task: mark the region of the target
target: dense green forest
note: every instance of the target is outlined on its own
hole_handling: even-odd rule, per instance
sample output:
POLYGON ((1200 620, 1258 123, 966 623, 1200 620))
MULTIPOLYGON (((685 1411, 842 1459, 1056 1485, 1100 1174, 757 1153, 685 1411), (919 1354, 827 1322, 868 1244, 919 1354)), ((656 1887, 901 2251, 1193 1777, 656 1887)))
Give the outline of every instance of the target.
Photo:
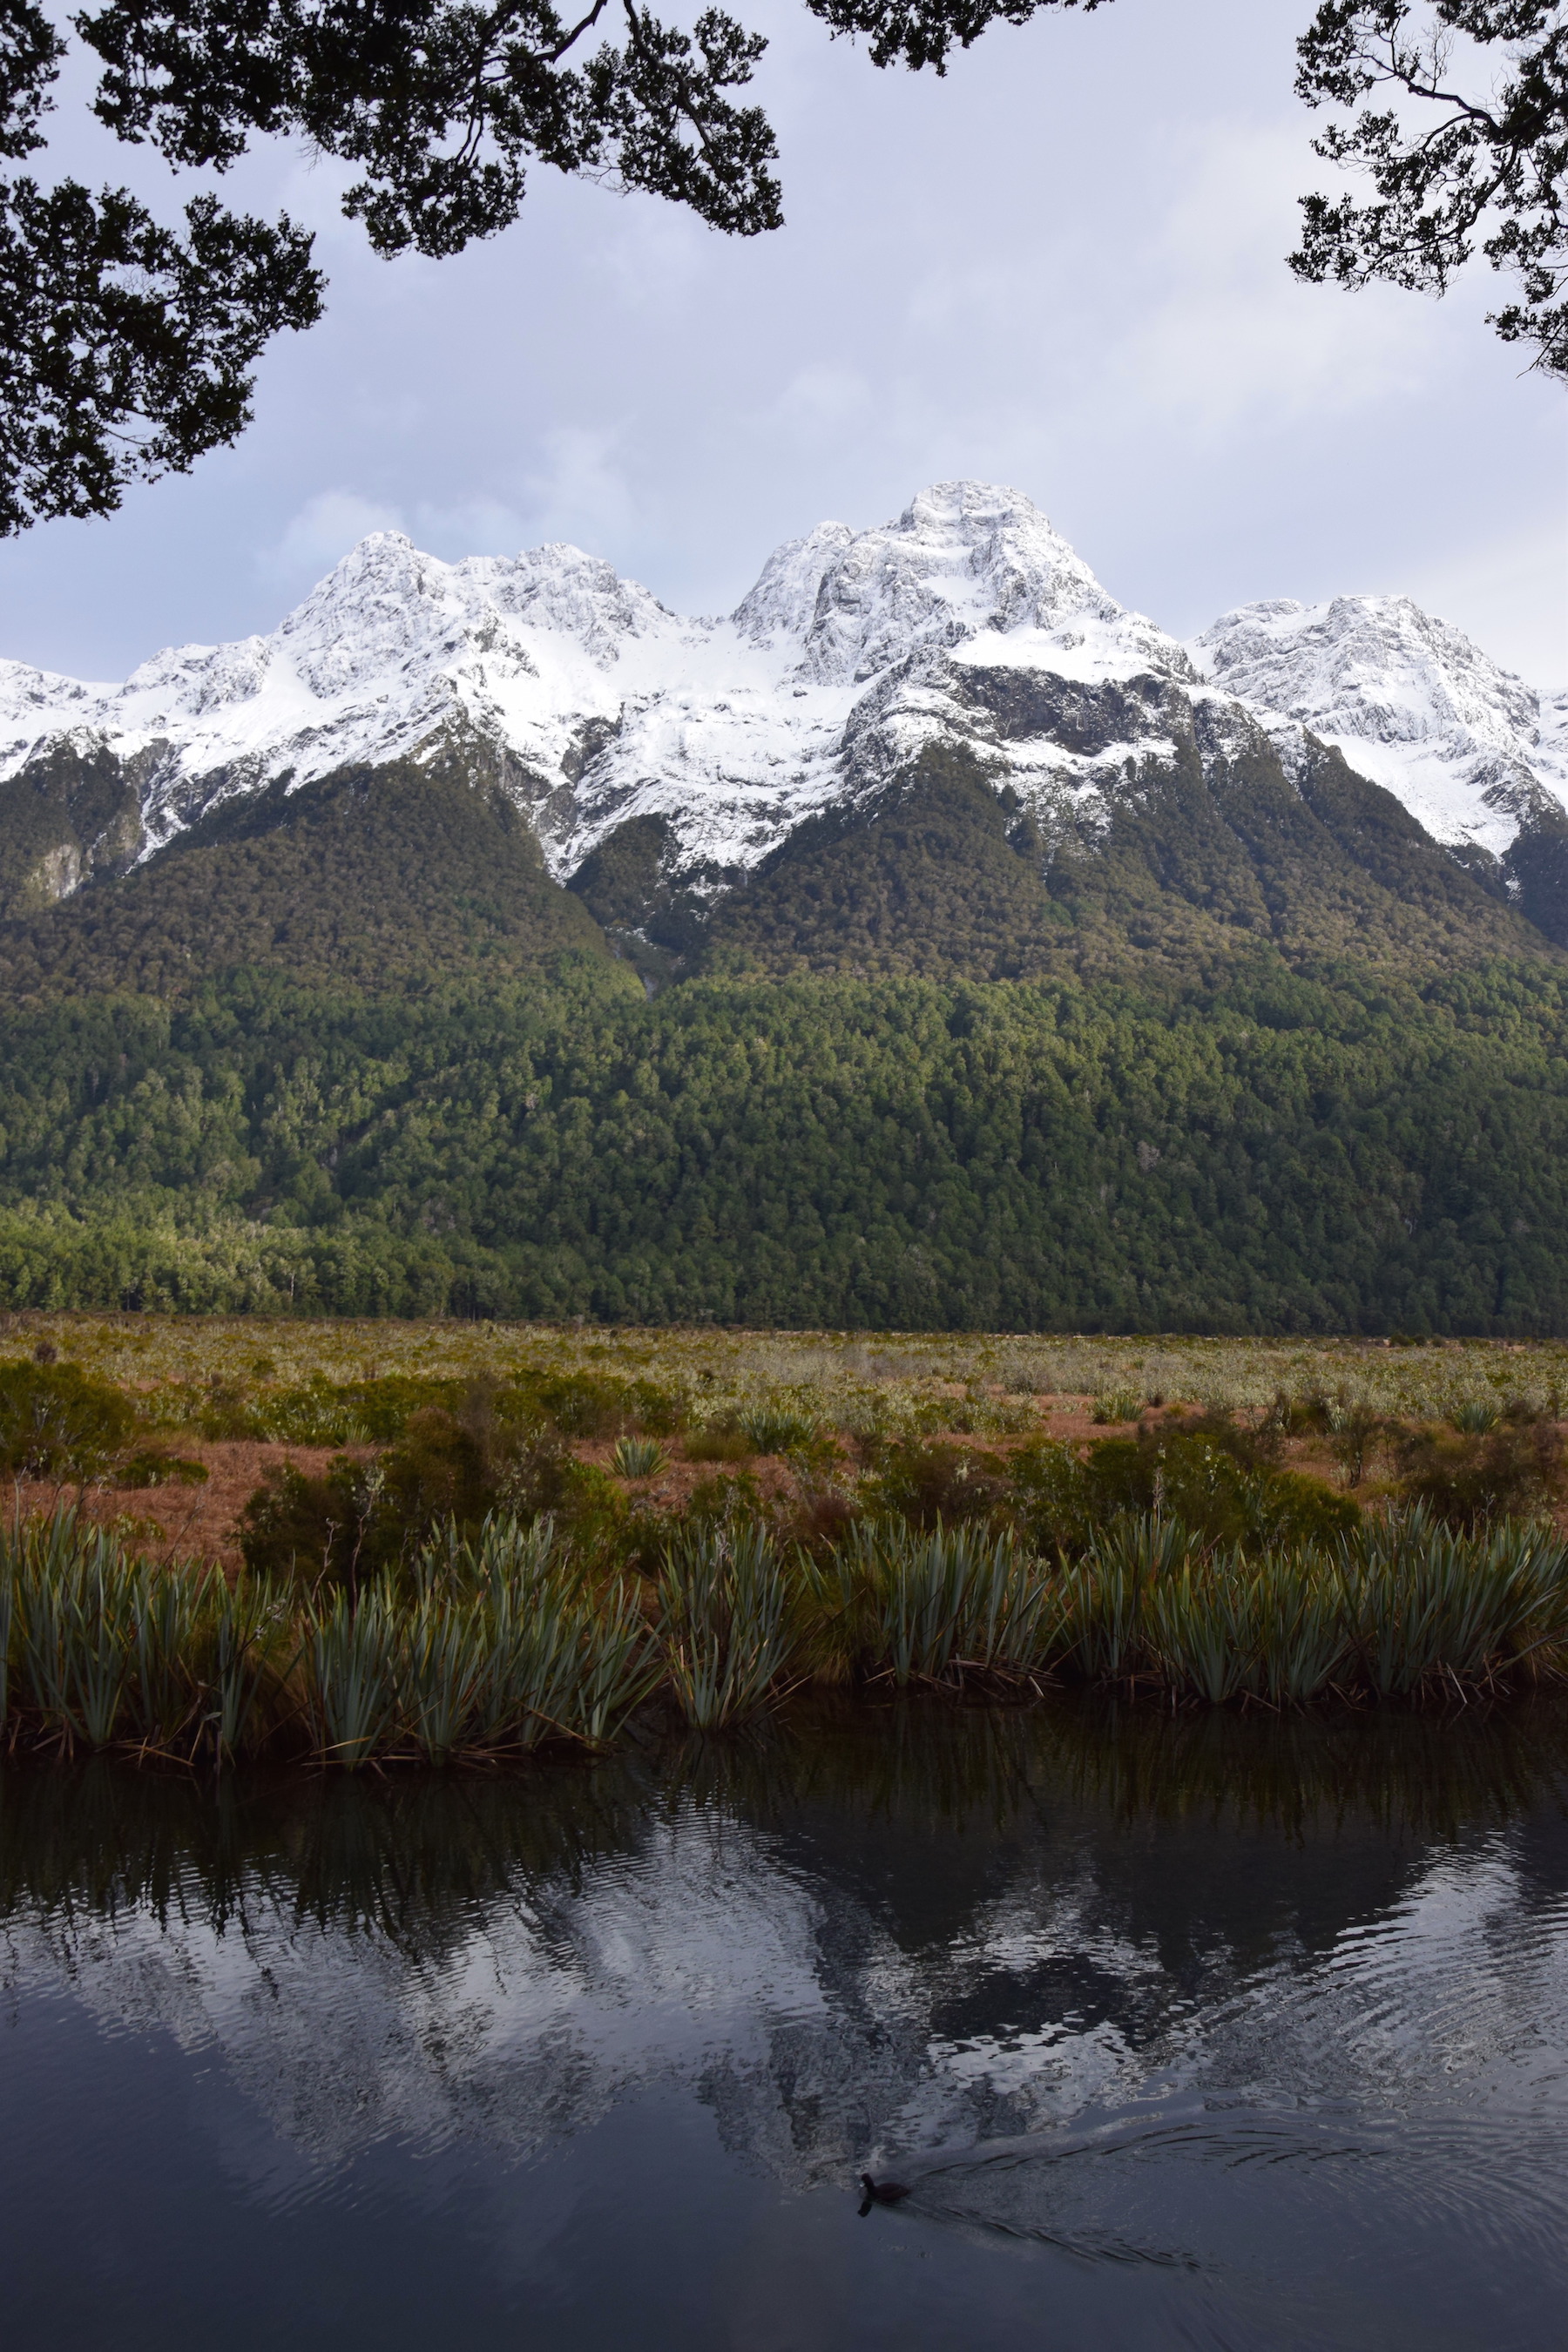
MULTIPOLYGON (((1109 834, 1045 845, 1032 819, 962 757, 928 759, 869 809, 805 826, 754 874, 710 891, 669 885, 658 826, 634 820, 562 889, 511 798, 451 762, 358 772, 228 802, 150 861, 0 924, 0 1304, 573 1317, 865 1328, 1546 1334, 1568 1329, 1568 961, 1485 875, 1440 852, 1395 803, 1326 752, 1297 789, 1275 771, 1183 764, 1132 780, 1109 834)), ((79 840, 118 821, 103 780, 86 769, 26 784, 82 812, 79 840)))
POLYGON ((1352 973, 1314 981, 1274 967, 1160 999, 1112 984, 800 977, 694 980, 647 1000, 622 966, 568 956, 547 979, 372 994, 252 973, 174 1003, 146 998, 67 1000, 10 1013, 0 1107, 0 1293, 8 1302, 695 1319, 879 1328, 1548 1332, 1568 1325, 1568 1077, 1562 974, 1507 964, 1405 987, 1352 973))

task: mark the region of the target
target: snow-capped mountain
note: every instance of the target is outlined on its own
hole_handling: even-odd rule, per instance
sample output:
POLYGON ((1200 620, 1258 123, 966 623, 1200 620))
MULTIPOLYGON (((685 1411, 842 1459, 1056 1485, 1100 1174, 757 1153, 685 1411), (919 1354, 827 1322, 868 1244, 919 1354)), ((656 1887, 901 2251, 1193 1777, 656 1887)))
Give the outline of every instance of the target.
MULTIPOLYGON (((1031 502, 1010 491, 960 482, 926 490, 894 524, 858 534, 833 523, 778 550, 737 610, 725 619, 683 619, 602 563, 566 545, 448 564, 418 552, 400 533, 379 533, 363 541, 269 636, 163 653, 120 686, 94 686, 0 663, 0 776, 14 774, 54 742, 112 751, 137 782, 151 850, 220 800, 289 773, 298 785, 348 763, 427 753, 456 738, 489 751, 504 783, 529 809, 552 872, 565 877, 617 823, 648 814, 668 820, 686 864, 748 867, 805 817, 881 776, 936 731, 996 740, 973 689, 975 667, 1043 673, 1080 687, 1139 676, 1195 683, 1188 656, 1149 623, 1121 610, 1031 502)), ((1008 767, 1080 790, 1122 745, 1085 749, 1026 736, 1009 744, 1008 767)))
POLYGON ((1255 603, 1227 614, 1200 635, 1190 649, 1203 673, 1260 711, 1282 713, 1340 749, 1357 772, 1392 791, 1433 837, 1447 845, 1476 845, 1501 857, 1524 828, 1562 809, 1568 793, 1568 695, 1543 696, 1494 663, 1459 631, 1423 612, 1407 598, 1363 596, 1307 606, 1288 599, 1255 603))
POLYGON ((1186 742, 1206 768, 1270 737, 1289 772, 1302 723, 1337 743, 1441 840, 1505 849, 1521 825, 1561 808, 1568 761, 1546 735, 1564 717, 1452 631, 1400 600, 1344 599, 1321 609, 1266 604, 1228 615, 1187 649, 1114 601, 1038 509, 1013 490, 959 481, 924 490, 894 523, 858 533, 831 522, 777 550, 735 612, 724 619, 682 619, 605 564, 567 545, 445 564, 391 532, 363 541, 270 635, 160 654, 122 685, 90 685, 0 662, 0 779, 59 746, 112 753, 137 793, 146 856, 219 802, 286 777, 297 787, 342 766, 463 750, 525 810, 560 880, 629 818, 663 819, 676 866, 699 881, 751 867, 811 814, 873 795, 933 739, 969 746, 1037 813, 1048 840, 1068 824, 1089 835, 1130 780, 1186 742))

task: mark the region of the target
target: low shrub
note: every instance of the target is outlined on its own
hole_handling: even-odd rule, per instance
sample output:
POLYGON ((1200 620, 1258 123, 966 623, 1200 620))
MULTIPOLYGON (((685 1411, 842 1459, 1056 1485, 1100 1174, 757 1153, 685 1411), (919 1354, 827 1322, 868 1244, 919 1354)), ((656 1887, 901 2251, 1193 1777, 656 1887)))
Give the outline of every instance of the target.
POLYGON ((1475 1434, 1433 1425, 1412 1433, 1401 1447, 1399 1492, 1405 1501, 1422 1506, 1447 1527, 1468 1530, 1492 1526, 1505 1518, 1542 1515, 1563 1499, 1565 1485, 1563 1439, 1552 1423, 1538 1422, 1523 1425, 1502 1423, 1475 1434))
POLYGON ((996 1454, 951 1443, 902 1440, 885 1444, 878 1450, 874 1471, 863 1492, 867 1510, 924 1528, 987 1519, 1003 1510, 1010 1490, 1009 1465, 996 1454))
POLYGON ((756 1450, 750 1437, 739 1427, 714 1426, 689 1433, 682 1442, 686 1459, 694 1463, 737 1463, 752 1459, 756 1450))
POLYGON ((635 1481, 656 1477, 668 1466, 668 1455, 657 1439, 647 1437, 624 1437, 617 1442, 612 1455, 610 1467, 617 1476, 635 1481))
POLYGON ((210 1474, 205 1465, 193 1458, 180 1456, 153 1444, 121 1456, 113 1468, 112 1485, 124 1489, 152 1488, 172 1484, 196 1486, 206 1484, 210 1474))
POLYGON ((1135 1422, 1139 1417, 1143 1405, 1142 1396, 1131 1391, 1114 1391, 1095 1397, 1091 1403, 1090 1419, 1097 1425, 1113 1425, 1135 1422))
POLYGON ((1251 1433, 1237 1433, 1237 1444, 1224 1445, 1213 1426, 1197 1423, 1142 1432, 1137 1439, 1109 1439, 1091 1449, 1087 1465, 1089 1520, 1101 1527, 1120 1515, 1151 1512, 1178 1519, 1206 1543, 1255 1549, 1263 1545, 1322 1541, 1354 1528, 1361 1514, 1353 1500, 1310 1479, 1268 1466, 1253 1456, 1251 1433))
POLYGON ((239 1517, 237 1530, 245 1568, 252 1577, 272 1579, 283 1589, 350 1586, 385 1564, 392 1549, 379 1507, 382 1489, 365 1479, 358 1464, 344 1456, 320 1474, 310 1474, 290 1464, 272 1466, 239 1517))
POLYGON ((87 1481, 104 1473, 127 1446, 139 1422, 135 1405, 121 1390, 71 1364, 23 1360, 0 1363, 0 1471, 14 1478, 87 1481))
POLYGON ((810 1445, 821 1432, 816 1417, 771 1401, 744 1406, 736 1416, 736 1426, 748 1441, 753 1454, 761 1455, 784 1455, 810 1445))

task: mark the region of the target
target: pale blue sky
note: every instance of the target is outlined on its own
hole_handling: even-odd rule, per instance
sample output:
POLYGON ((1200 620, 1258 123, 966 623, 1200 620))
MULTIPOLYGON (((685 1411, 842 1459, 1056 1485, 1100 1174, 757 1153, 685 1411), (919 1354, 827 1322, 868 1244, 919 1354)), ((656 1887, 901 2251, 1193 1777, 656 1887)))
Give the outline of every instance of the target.
MULTIPOLYGON (((1448 300, 1299 288, 1285 271, 1299 192, 1325 181, 1291 87, 1294 41, 1311 0, 1141 0, 990 33, 946 79, 879 72, 787 0, 731 4, 773 37, 758 87, 781 137, 787 227, 766 239, 726 241, 669 207, 536 173, 520 225, 454 262, 378 262, 333 205, 341 176, 279 148, 232 175, 235 193, 311 221, 332 286, 325 325, 274 346, 262 369, 251 433, 184 478, 137 492, 112 520, 49 526, 0 546, 0 652, 85 677, 117 677, 163 645, 267 629, 363 530, 394 522, 444 557, 571 538, 688 611, 728 609, 776 542, 831 516, 858 528, 889 519, 924 482, 962 473, 1015 484, 1039 501, 1115 594, 1184 635, 1252 597, 1405 591, 1540 684, 1568 684, 1568 458, 1563 394, 1530 375, 1481 322, 1501 289, 1484 269, 1448 300)), ((167 194, 161 165, 71 121, 60 129, 60 164, 167 194)))

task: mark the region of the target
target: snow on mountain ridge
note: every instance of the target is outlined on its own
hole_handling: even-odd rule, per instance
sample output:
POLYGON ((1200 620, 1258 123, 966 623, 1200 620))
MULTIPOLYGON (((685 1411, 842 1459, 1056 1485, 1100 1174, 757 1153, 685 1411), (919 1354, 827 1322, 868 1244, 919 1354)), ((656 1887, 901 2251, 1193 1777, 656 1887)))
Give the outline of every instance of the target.
POLYGON ((1170 756, 1175 732, 1236 739, 1258 715, 1324 732, 1442 838, 1501 845, 1568 782, 1568 747, 1552 753, 1544 736, 1568 719, 1404 599, 1343 599, 1312 609, 1280 601, 1228 614, 1188 650, 1114 601, 1045 515, 1016 491, 961 480, 924 489, 893 523, 859 532, 832 521, 774 551, 750 593, 727 618, 682 618, 607 563, 565 543, 447 564, 393 531, 363 540, 268 635, 162 652, 120 686, 90 685, 0 662, 0 777, 60 740, 120 753, 137 782, 149 851, 221 800, 287 775, 296 787, 349 763, 432 757, 452 740, 477 751, 528 814, 555 876, 565 879, 620 823, 652 816, 669 828, 678 862, 699 878, 752 866, 811 814, 868 793, 932 740, 966 743, 1041 807, 1092 814, 1140 761, 1170 756))
MULTIPOLYGON (((271 634, 221 646, 184 646, 154 656, 121 687, 90 688, 13 666, 0 672, 0 775, 64 734, 137 759, 144 772, 144 825, 153 847, 220 799, 289 772, 297 785, 346 763, 429 752, 454 728, 503 754, 555 873, 567 876, 606 832, 631 815, 658 814, 676 829, 686 858, 725 867, 750 864, 837 790, 848 719, 864 691, 929 667, 980 632, 1058 630, 1079 616, 1110 645, 1122 630, 1121 667, 1187 668, 1180 647, 1116 605, 1045 517, 1016 492, 952 482, 924 491, 895 523, 859 534, 833 522, 777 551, 738 610, 726 619, 681 618, 605 562, 566 544, 447 564, 423 553, 401 532, 375 532, 359 544, 271 634)), ((918 693, 902 717, 880 696, 889 752, 945 722, 918 693)))
POLYGON ((1560 809, 1568 782, 1568 744, 1555 739, 1552 701, 1496 664, 1458 629, 1426 614, 1407 597, 1351 596, 1307 606, 1289 599, 1268 600, 1237 608, 1205 630, 1190 648, 1205 675, 1257 709, 1296 720, 1340 749, 1356 770, 1392 791, 1435 838, 1452 845, 1474 844, 1501 856, 1525 824, 1560 809))

